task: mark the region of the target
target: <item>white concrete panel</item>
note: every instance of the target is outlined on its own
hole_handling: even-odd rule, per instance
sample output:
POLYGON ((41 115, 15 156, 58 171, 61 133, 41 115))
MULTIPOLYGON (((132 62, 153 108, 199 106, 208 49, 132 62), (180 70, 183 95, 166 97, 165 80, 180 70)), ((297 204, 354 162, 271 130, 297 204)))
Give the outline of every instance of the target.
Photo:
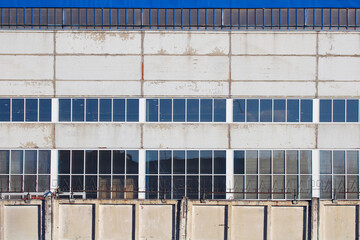
POLYGON ((140 96, 141 92, 141 85, 140 81, 56 81, 56 96, 60 97, 63 96, 97 96, 95 97, 104 96, 112 96, 116 97, 125 96, 140 96))
POLYGON ((100 239, 117 240, 127 240, 133 238, 133 223, 135 223, 133 216, 133 205, 100 205, 99 208, 100 213, 99 220, 99 235, 100 239))
POLYGON ((18 97, 33 96, 37 97, 42 96, 42 97, 49 96, 53 96, 54 92, 53 81, 47 81, 43 80, 39 81, 30 81, 32 80, 22 81, 19 80, 15 81, 8 81, 2 80, 0 83, 1 87, 0 88, 0 95, 3 97, 7 96, 18 97))
POLYGON ((225 80, 229 79, 229 58, 226 56, 144 56, 144 79, 147 80, 225 80))
POLYGON ((235 33, 233 31, 231 38, 231 48, 232 54, 267 55, 316 55, 316 33, 292 32, 281 33, 277 32, 259 32, 235 33))
POLYGON ((223 96, 227 97, 229 94, 229 81, 145 81, 143 87, 144 95, 145 97, 158 96, 173 96, 182 97, 186 96, 195 97, 208 97, 223 96))
POLYGON ((333 98, 331 97, 336 97, 353 98, 351 97, 358 98, 359 95, 360 97, 360 82, 319 82, 318 85, 318 93, 319 97, 328 97, 333 98))
POLYGON ((356 216, 358 214, 356 210, 356 206, 323 206, 324 211, 320 223, 323 227, 322 235, 320 239, 327 240, 339 240, 337 239, 346 240, 355 239, 359 236, 356 235, 357 231, 356 229, 357 225, 356 223, 358 220, 356 216))
POLYGON ((0 43, 0 53, 3 54, 53 54, 54 41, 53 36, 53 32, 32 32, 26 31, 28 32, 14 31, 9 31, 7 32, 1 32, 0 43))
POLYGON ((52 124, 48 123, 44 124, 45 123, 0 123, 0 147, 3 148, 53 148, 53 138, 54 134, 52 124))
POLYGON ((141 80, 141 56, 56 56, 56 78, 59 80, 141 80))
POLYGON ((135 123, 83 123, 58 123, 55 130, 56 136, 56 147, 59 148, 140 148, 140 125, 135 123))
POLYGON ((231 88, 231 95, 234 97, 281 97, 279 98, 288 97, 315 97, 316 89, 315 82, 262 82, 258 81, 246 82, 234 82, 233 80, 231 88))
POLYGON ((175 238, 173 229, 175 224, 173 214, 174 209, 173 205, 141 205, 139 213, 139 235, 140 235, 139 239, 144 240, 152 239, 163 240, 169 240, 175 238))
POLYGON ((321 33, 320 31, 319 36, 319 54, 324 55, 360 55, 360 34, 357 32, 352 33, 348 32, 334 33, 321 33))
POLYGON ((233 206, 232 211, 232 220, 231 233, 231 237, 235 239, 244 239, 251 240, 266 239, 266 231, 265 233, 266 226, 264 226, 265 222, 265 207, 261 206, 233 206))
POLYGON ((224 239, 226 226, 225 221, 225 206, 194 206, 192 216, 192 235, 189 239, 200 240, 211 240, 224 239))
POLYGON ((316 57, 300 56, 232 56, 231 69, 232 80, 282 80, 286 81, 293 80, 316 80, 316 57))
POLYGON ((4 206, 4 222, 1 224, 4 224, 4 236, 6 240, 23 239, 39 239, 40 235, 39 228, 38 223, 39 225, 39 206, 4 206))
POLYGON ((55 229, 59 231, 59 239, 79 239, 77 240, 93 239, 93 229, 92 231, 93 225, 93 205, 79 205, 61 204, 59 207, 59 225, 57 229, 55 229))
POLYGON ((145 32, 144 43, 144 54, 158 54, 162 55, 171 54, 194 55, 227 55, 229 52, 229 34, 226 32, 221 33, 207 32, 192 32, 145 32))
POLYGON ((290 239, 295 240, 301 240, 306 239, 306 234, 304 234, 304 225, 306 224, 304 221, 304 207, 272 207, 271 218, 271 239, 282 240, 286 240, 290 239))
POLYGON ((200 148, 201 149, 205 148, 210 149, 223 149, 228 147, 228 126, 223 124, 214 124, 210 123, 206 124, 202 124, 196 123, 192 124, 188 123, 178 124, 157 124, 149 123, 144 125, 143 130, 143 140, 144 148, 156 148, 154 149, 163 148, 175 148, 179 149, 187 148, 196 149, 200 148))
POLYGON ((8 56, 2 55, 4 56, 0 56, 0 79, 9 80, 15 79, 24 80, 48 80, 53 79, 53 57, 49 56, 8 56))
POLYGON ((319 80, 342 80, 349 81, 353 80, 360 81, 360 57, 319 57, 319 80))
POLYGON ((323 123, 319 124, 318 131, 318 146, 321 150, 321 148, 333 148, 337 149, 350 148, 360 148, 360 124, 342 123, 323 123))
POLYGON ((286 149, 293 148, 297 149, 300 148, 315 148, 315 143, 316 139, 315 132, 315 125, 291 124, 242 124, 231 124, 231 148, 254 148, 258 149, 267 148, 286 149))
POLYGON ((72 31, 70 32, 56 32, 56 52, 59 54, 141 54, 141 32, 109 31, 72 31))

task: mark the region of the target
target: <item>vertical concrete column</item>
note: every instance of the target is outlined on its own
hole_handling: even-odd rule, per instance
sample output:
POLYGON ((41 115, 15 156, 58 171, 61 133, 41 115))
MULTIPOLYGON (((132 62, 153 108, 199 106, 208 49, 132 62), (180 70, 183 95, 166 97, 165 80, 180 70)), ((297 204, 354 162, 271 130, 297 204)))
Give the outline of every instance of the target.
POLYGON ((226 193, 226 199, 234 199, 234 194, 229 192, 233 192, 234 188, 234 159, 234 150, 229 149, 227 150, 226 151, 226 193))
POLYGON ((228 123, 232 123, 233 121, 233 99, 226 99, 226 122, 228 123))
MULTIPOLYGON (((4 224, 5 226, 4 219, 4 201, 0 201, 0 240, 3 240, 5 236, 4 235, 4 224)), ((2 197, 1 195, 0 197, 2 197)))
POLYGON ((145 123, 146 121, 146 99, 144 98, 140 98, 139 101, 139 122, 141 123, 145 123))
POLYGON ((178 232, 179 230, 179 240, 184 240, 188 239, 187 235, 188 217, 188 198, 184 197, 183 197, 180 203, 180 210, 179 227, 178 232))
POLYGON ((44 229, 43 231, 44 235, 44 239, 51 239, 52 233, 52 205, 53 197, 50 195, 46 197, 44 203, 43 201, 44 207, 43 205, 43 210, 42 214, 44 215, 43 219, 44 219, 43 227, 44 229))
POLYGON ((312 152, 312 197, 319 198, 320 196, 320 151, 317 149, 313 149, 312 152))
POLYGON ((319 205, 320 201, 318 197, 313 197, 311 201, 311 225, 310 223, 311 230, 310 228, 311 234, 311 240, 319 240, 319 225, 320 221, 319 210, 319 205))
POLYGON ((52 123, 57 123, 59 120, 59 99, 57 98, 52 98, 51 103, 52 101, 51 105, 52 103, 51 110, 51 117, 52 123))
POLYGON ((145 199, 145 197, 146 195, 144 191, 146 190, 145 179, 146 155, 146 150, 144 149, 140 149, 139 152, 139 175, 138 179, 139 187, 139 191, 138 198, 141 199, 145 199))
POLYGON ((58 185, 58 150, 54 149, 52 149, 51 152, 51 160, 50 183, 50 189, 51 191, 55 191, 57 189, 58 185))

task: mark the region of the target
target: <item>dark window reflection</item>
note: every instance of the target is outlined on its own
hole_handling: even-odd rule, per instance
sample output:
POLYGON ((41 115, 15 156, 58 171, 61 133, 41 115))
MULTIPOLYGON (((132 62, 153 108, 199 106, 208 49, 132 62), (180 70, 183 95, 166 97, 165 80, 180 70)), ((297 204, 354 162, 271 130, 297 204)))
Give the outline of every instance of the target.
POLYGON ((84 151, 80 150, 75 150, 73 151, 72 152, 72 174, 83 174, 84 172, 84 151))
POLYGON ((8 174, 9 172, 9 151, 7 150, 0 150, 0 174, 8 174))
POLYGON ((199 151, 187 151, 187 173, 190 174, 198 174, 199 172, 199 151))
POLYGON ((129 122, 135 122, 139 121, 139 100, 137 99, 127 99, 127 105, 126 107, 127 111, 126 110, 127 119, 125 119, 129 122))
POLYGON ((114 150, 113 153, 113 173, 116 174, 124 174, 125 172, 125 151, 114 150))
POLYGON ((69 99, 59 99, 59 121, 71 121, 71 100, 69 99))
POLYGON ((36 175, 25 175, 24 178, 24 191, 27 192, 36 192, 36 175))
POLYGON ((59 174, 69 174, 70 172, 70 151, 68 150, 60 150, 59 153, 58 166, 58 170, 59 174))
POLYGON ((98 151, 94 150, 87 150, 86 153, 86 169, 85 173, 88 174, 97 174, 97 167, 98 151))
POLYGON ((320 151, 320 174, 331 174, 332 172, 332 152, 330 151, 320 151))
POLYGON ((72 121, 84 121, 84 99, 72 99, 72 121))
POLYGON ((172 100, 170 99, 161 99, 160 102, 160 122, 171 122, 172 118, 172 100))
POLYGON ((69 192, 70 190, 70 176, 66 175, 65 176, 63 175, 59 175, 58 178, 58 184, 61 191, 65 192, 69 192))
POLYGON ((330 100, 320 100, 320 122, 331 122, 332 120, 332 101, 330 100))
POLYGON ((158 172, 158 151, 147 151, 146 154, 146 173, 149 174, 157 174, 158 172))
POLYGON ((50 122, 51 120, 51 99, 40 99, 39 102, 39 121, 42 122, 50 122))
POLYGON ((292 99, 288 99, 287 102, 287 122, 299 122, 299 100, 292 99))
POLYGON ((34 122, 38 120, 38 100, 36 99, 26 99, 26 121, 30 122, 34 122))
POLYGON ((200 121, 203 122, 211 122, 212 120, 212 116, 213 108, 212 103, 213 103, 212 99, 201 99, 200 102, 200 121))
POLYGON ((245 156, 245 152, 243 151, 234 151, 234 174, 244 174, 244 166, 245 156))
POLYGON ((37 170, 37 151, 35 150, 26 150, 25 153, 25 174, 36 174, 37 170))
POLYGON ((173 151, 173 173, 176 174, 184 174, 185 172, 185 151, 173 151))
POLYGON ((333 151, 333 173, 336 174, 344 174, 345 172, 345 151, 333 151))
POLYGON ((146 185, 146 198, 149 199, 156 199, 158 195, 157 193, 158 191, 158 177, 156 176, 147 176, 145 177, 146 185))
POLYGON ((236 122, 245 122, 245 99, 234 99, 233 102, 233 121, 236 122))
POLYGON ((190 122, 199 122, 199 99, 188 99, 187 102, 187 121, 190 122))
POLYGON ((274 122, 285 122, 286 120, 286 100, 282 99, 275 99, 274 102, 274 122))
POLYGON ((345 122, 345 100, 333 100, 333 122, 345 122))
POLYGON ((98 99, 86 99, 86 121, 90 122, 94 122, 98 121, 98 99))
POLYGON ((258 122, 259 120, 259 100, 257 99, 247 99, 247 122, 258 122))
POLYGON ((149 122, 158 122, 158 99, 147 99, 146 102, 146 121, 149 122))
POLYGON ((186 189, 187 195, 189 199, 198 199, 199 197, 199 177, 197 176, 187 176, 187 184, 186 189))
POLYGON ((185 99, 174 99, 173 102, 174 107, 173 114, 173 121, 176 122, 185 122, 185 99))
POLYGON ((125 153, 127 153, 126 158, 126 173, 129 174, 138 174, 139 159, 138 155, 138 151, 132 150, 130 152, 130 150, 125 153))
POLYGON ((83 187, 84 185, 83 180, 84 182, 84 178, 83 176, 73 175, 72 174, 71 181, 71 185, 73 189, 73 191, 80 191, 84 190, 83 187))
POLYGON ((162 199, 170 198, 171 196, 171 176, 160 176, 159 179, 159 198, 162 199))
POLYGON ((109 150, 100 150, 99 153, 99 174, 110 174, 111 172, 111 151, 109 150))
POLYGON ((89 199, 96 198, 97 198, 97 176, 86 176, 85 178, 85 182, 86 198, 91 198, 89 199))
POLYGON ((183 176, 174 176, 173 179, 173 198, 176 199, 181 199, 184 195, 185 197, 185 177, 183 176))
POLYGON ((23 122, 24 120, 24 99, 12 99, 12 121, 17 122, 23 122))
POLYGON ((261 99, 260 102, 260 121, 263 122, 272 122, 272 100, 270 99, 261 99))
POLYGON ((125 120, 125 99, 114 99, 113 102, 113 121, 120 122, 124 122, 125 120))
POLYGON ((108 122, 111 121, 112 109, 112 100, 110 99, 100 99, 100 121, 108 122))
POLYGON ((10 121, 10 99, 0 99, 0 121, 10 121))
POLYGON ((160 151, 160 159, 159 157, 160 163, 159 161, 160 169, 160 174, 172 173, 171 172, 171 151, 160 151))
POLYGON ((346 121, 349 122, 358 122, 359 120, 359 101, 357 100, 347 100, 347 112, 346 121))
POLYGON ((200 151, 200 173, 203 174, 212 174, 212 151, 200 151))
POLYGON ((44 192, 50 189, 50 176, 48 175, 39 175, 38 178, 38 190, 36 191, 40 192, 44 192))
POLYGON ((312 117, 313 107, 312 100, 301 100, 301 122, 312 122, 312 117))
POLYGON ((226 122, 226 100, 224 99, 214 99, 214 122, 226 122))
POLYGON ((226 174, 226 151, 214 151, 214 174, 226 174))
POLYGON ((212 191, 213 193, 212 186, 212 177, 210 176, 200 176, 200 197, 203 198, 208 199, 212 199, 212 191))

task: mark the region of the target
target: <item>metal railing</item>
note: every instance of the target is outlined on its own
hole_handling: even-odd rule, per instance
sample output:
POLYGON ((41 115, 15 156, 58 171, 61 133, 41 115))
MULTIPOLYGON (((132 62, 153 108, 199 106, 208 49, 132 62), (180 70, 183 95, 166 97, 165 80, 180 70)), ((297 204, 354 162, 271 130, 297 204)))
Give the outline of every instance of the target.
POLYGON ((359 30, 360 26, 360 8, 282 8, 232 9, 132 9, 124 8, 120 9, 114 8, 0 8, 0 29, 94 29, 98 30, 105 29, 138 30, 157 29, 180 30, 298 30, 359 30))

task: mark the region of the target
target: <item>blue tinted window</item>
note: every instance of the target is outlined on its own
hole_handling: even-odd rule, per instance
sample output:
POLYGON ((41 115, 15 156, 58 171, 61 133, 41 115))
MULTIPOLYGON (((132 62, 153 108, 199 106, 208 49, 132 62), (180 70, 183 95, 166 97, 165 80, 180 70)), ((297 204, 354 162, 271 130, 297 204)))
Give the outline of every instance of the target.
POLYGON ((127 121, 130 122, 135 122, 139 121, 139 100, 137 99, 127 99, 127 111, 126 113, 127 117, 127 121))
POLYGON ((332 117, 332 101, 330 100, 320 100, 320 122, 331 122, 332 120, 331 115, 332 117))
POLYGON ((111 121, 111 117, 112 111, 111 113, 112 107, 112 100, 110 99, 100 99, 100 121, 108 122, 111 121))
POLYGON ((84 99, 72 99, 72 121, 84 121, 84 99))
POLYGON ((203 122, 211 122, 212 120, 212 99, 201 99, 200 102, 200 121, 203 122))
POLYGON ((286 100, 282 99, 275 99, 274 102, 274 122, 285 122, 286 120, 286 100))
POLYGON ((114 99, 113 102, 113 121, 125 122, 125 99, 114 99))
POLYGON ((258 122, 259 120, 259 100, 257 99, 248 99, 247 102, 247 122, 258 122))
POLYGON ((244 174, 244 168, 245 156, 244 151, 234 151, 234 174, 244 174))
POLYGON ((40 99, 39 102, 39 121, 42 122, 50 122, 51 120, 51 99, 40 99))
POLYGON ((146 151, 146 173, 149 174, 157 174, 158 172, 158 151, 148 150, 150 151, 146 151))
POLYGON ((299 122, 299 100, 292 99, 288 99, 290 100, 287 100, 287 122, 299 122))
POLYGON ((188 151, 187 152, 187 173, 190 174, 198 174, 199 172, 199 151, 195 151, 192 150, 188 151))
POLYGON ((59 99, 59 121, 71 121, 71 100, 69 99, 59 99))
POLYGON ((313 107, 312 100, 301 100, 301 122, 312 122, 312 117, 313 107))
POLYGON ((26 121, 33 122, 38 120, 37 112, 38 114, 38 100, 36 99, 26 99, 26 121))
POLYGON ((236 122, 245 122, 245 99, 237 99, 233 100, 233 121, 236 122))
POLYGON ((170 99, 161 99, 160 102, 160 122, 171 122, 172 118, 172 100, 170 99))
POLYGON ((268 99, 261 99, 260 102, 260 121, 263 122, 271 122, 272 120, 272 100, 268 99))
POLYGON ((198 122, 199 120, 199 100, 197 99, 188 99, 187 102, 187 121, 190 122, 198 122))
POLYGON ((98 99, 86 99, 86 120, 87 122, 91 122, 98 121, 98 99))
POLYGON ((333 122, 345 122, 345 100, 333 100, 333 122))
POLYGON ((346 121, 349 122, 358 122, 359 108, 359 101, 357 100, 347 100, 347 117, 346 121))
POLYGON ((12 99, 12 121, 19 122, 20 122, 24 121, 24 99, 12 99))
POLYGON ((0 121, 10 121, 10 99, 0 99, 0 121))
POLYGON ((226 100, 224 99, 214 99, 214 122, 226 122, 226 100))
POLYGON ((146 121, 149 122, 158 122, 158 99, 147 99, 146 103, 146 111, 147 109, 146 116, 146 121))
POLYGON ((173 121, 176 122, 185 122, 185 99, 174 99, 173 102, 173 121))

